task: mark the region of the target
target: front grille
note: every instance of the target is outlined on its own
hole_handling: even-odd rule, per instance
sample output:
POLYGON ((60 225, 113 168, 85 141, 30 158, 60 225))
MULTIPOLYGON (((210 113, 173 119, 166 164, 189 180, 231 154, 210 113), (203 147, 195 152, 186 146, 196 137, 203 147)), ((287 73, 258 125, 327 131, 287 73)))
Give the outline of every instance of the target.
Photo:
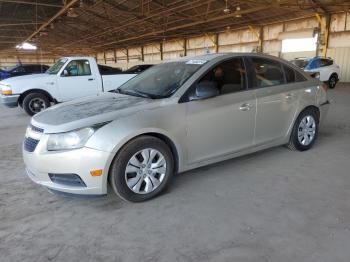
POLYGON ((32 138, 28 137, 26 139, 25 137, 24 145, 24 149, 29 152, 34 152, 34 151, 36 147, 39 142, 39 140, 36 140, 32 138))
POLYGON ((38 133, 42 133, 45 131, 41 128, 39 128, 32 125, 30 125, 30 126, 32 130, 33 131, 38 133))
POLYGON ((74 174, 54 174, 50 173, 49 176, 52 182, 55 183, 68 186, 75 187, 86 187, 86 185, 82 179, 78 175, 74 174))
POLYGON ((34 152, 40 140, 40 138, 42 134, 44 131, 43 129, 36 127, 32 125, 29 125, 28 129, 27 127, 26 136, 24 142, 24 149, 29 152, 34 152))

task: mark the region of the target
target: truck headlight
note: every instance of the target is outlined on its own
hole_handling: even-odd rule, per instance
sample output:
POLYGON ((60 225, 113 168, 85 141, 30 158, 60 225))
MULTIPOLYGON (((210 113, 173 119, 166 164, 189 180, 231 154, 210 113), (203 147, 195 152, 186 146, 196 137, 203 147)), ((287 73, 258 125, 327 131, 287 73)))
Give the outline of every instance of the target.
POLYGON ((104 123, 71 131, 69 132, 53 134, 49 134, 49 136, 47 144, 47 150, 50 151, 68 150, 81 148, 85 145, 88 140, 95 132, 98 129, 104 125, 108 123, 107 121, 106 123, 104 123))
POLYGON ((0 84, 1 91, 2 95, 12 95, 12 89, 10 85, 8 85, 0 84))

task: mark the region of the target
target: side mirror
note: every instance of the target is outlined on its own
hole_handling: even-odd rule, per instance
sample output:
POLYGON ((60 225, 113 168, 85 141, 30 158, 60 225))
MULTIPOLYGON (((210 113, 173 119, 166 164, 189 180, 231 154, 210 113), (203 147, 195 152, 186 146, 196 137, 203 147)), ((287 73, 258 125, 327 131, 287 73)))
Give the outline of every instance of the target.
POLYGON ((215 82, 208 81, 204 81, 197 84, 195 90, 195 94, 192 96, 190 98, 191 101, 197 100, 201 100, 217 96, 218 94, 219 96, 219 91, 215 82))
POLYGON ((69 76, 69 74, 68 70, 64 69, 66 70, 63 70, 62 76, 66 76, 64 77, 69 76))

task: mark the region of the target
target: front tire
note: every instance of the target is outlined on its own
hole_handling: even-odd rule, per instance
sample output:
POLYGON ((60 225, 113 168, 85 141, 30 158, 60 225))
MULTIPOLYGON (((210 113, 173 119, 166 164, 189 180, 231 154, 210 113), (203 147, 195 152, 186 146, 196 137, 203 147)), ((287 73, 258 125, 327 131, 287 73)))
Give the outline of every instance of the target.
POLYGON ((329 79, 328 82, 328 86, 330 89, 334 89, 338 81, 338 76, 336 74, 332 74, 329 79))
POLYGON ((44 110, 50 106, 50 102, 48 97, 45 95, 41 93, 30 93, 24 97, 22 104, 23 108, 28 115, 32 116, 44 110))
POLYGON ((314 144, 316 140, 318 135, 319 123, 319 114, 315 109, 309 108, 303 111, 302 111, 295 122, 290 138, 290 140, 287 146, 292 150, 304 151, 310 149, 314 144))
POLYGON ((117 155, 112 163, 109 175, 110 183, 115 193, 125 200, 132 202, 141 202, 152 198, 161 193, 167 186, 169 184, 174 172, 174 161, 172 153, 168 146, 160 139, 150 136, 140 136, 126 144, 117 155))

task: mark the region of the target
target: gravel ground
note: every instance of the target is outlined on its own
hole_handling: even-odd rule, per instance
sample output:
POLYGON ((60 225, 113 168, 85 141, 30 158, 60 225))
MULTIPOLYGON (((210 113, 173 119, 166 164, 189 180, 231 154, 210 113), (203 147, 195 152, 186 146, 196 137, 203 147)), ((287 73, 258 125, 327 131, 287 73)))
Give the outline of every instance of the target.
POLYGON ((29 118, 20 109, 10 109, 0 106, 0 258, 0 262, 31 261, 143 261, 169 261, 300 262, 350 262, 350 84, 341 84, 329 92, 333 103, 327 119, 322 128, 318 141, 313 149, 304 153, 290 151, 282 146, 220 163, 181 174, 175 177, 173 184, 165 194, 151 201, 138 204, 124 203, 113 194, 100 197, 75 197, 50 194, 46 189, 31 182, 24 174, 24 167, 21 154, 21 143, 29 118))

